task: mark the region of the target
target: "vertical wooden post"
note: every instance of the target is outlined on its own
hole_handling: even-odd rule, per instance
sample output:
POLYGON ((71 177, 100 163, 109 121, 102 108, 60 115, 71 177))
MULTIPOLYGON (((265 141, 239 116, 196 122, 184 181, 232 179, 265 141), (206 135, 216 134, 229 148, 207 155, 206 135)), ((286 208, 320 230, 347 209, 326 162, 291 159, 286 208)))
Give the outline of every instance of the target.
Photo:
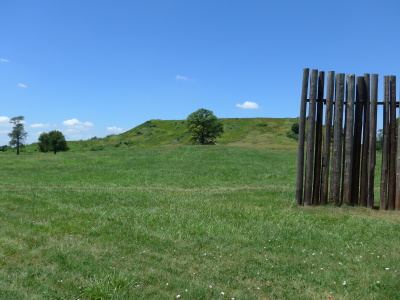
POLYGON ((334 91, 334 82, 335 72, 329 70, 327 80, 326 112, 325 119, 324 145, 322 159, 322 167, 321 190, 321 198, 320 203, 325 205, 328 201, 329 172, 330 162, 331 140, 332 118, 332 114, 334 91))
POLYGON ((376 155, 376 146, 377 124, 377 110, 378 88, 378 74, 372 74, 371 78, 370 111, 370 129, 369 131, 370 135, 369 140, 369 154, 368 181, 369 179, 368 186, 368 192, 367 207, 374 208, 374 197, 375 177, 376 155))
POLYGON ((343 184, 343 203, 348 205, 351 204, 351 196, 352 178, 353 156, 353 141, 354 119, 355 81, 355 75, 350 73, 347 77, 346 111, 345 141, 344 156, 343 184))
MULTIPOLYGON (((397 159, 396 178, 396 189, 395 202, 395 206, 396 210, 400 210, 400 139, 397 135, 397 159)), ((395 99, 393 100, 396 101, 396 78, 394 75, 394 83, 393 90, 394 90, 393 94, 395 99)), ((399 121, 398 128, 400 128, 400 123, 399 121)))
POLYGON ((316 205, 320 203, 320 197, 321 175, 321 165, 322 143, 322 126, 324 99, 324 90, 325 72, 319 72, 318 87, 318 98, 316 120, 316 129, 315 160, 314 176, 313 199, 313 204, 316 205))
POLYGON ((396 173, 396 112, 396 76, 390 76, 390 138, 389 173, 389 177, 388 200, 388 209, 395 210, 395 194, 396 176, 395 171, 396 173))
POLYGON ((364 104, 363 106, 364 92, 364 77, 356 77, 356 97, 355 110, 354 133, 353 152, 352 189, 352 198, 351 196, 352 205, 358 205, 359 201, 360 165, 361 137, 362 139, 362 120, 363 112, 364 104))
POLYGON ((360 191, 360 205, 367 207, 368 191, 368 170, 369 162, 368 164, 369 152, 369 143, 370 111, 370 75, 365 73, 364 76, 364 87, 363 85, 364 91, 364 115, 363 122, 362 155, 361 168, 360 191))
POLYGON ((340 177, 341 173, 342 153, 342 137, 343 115, 344 93, 344 80, 345 74, 341 73, 336 75, 336 91, 335 100, 334 123, 333 148, 332 159, 331 181, 330 194, 330 202, 340 206, 341 202, 340 195, 340 177))
POLYGON ((304 170, 304 157, 305 135, 306 113, 307 98, 308 90, 309 69, 305 68, 303 71, 302 92, 301 96, 300 115, 299 129, 298 152, 297 170, 296 191, 296 203, 300 205, 303 203, 303 192, 304 170))
POLYGON ((304 205, 311 205, 312 190, 313 184, 313 176, 314 154, 314 150, 315 122, 316 100, 317 94, 317 90, 318 70, 315 69, 311 71, 310 90, 309 109, 308 120, 307 146, 306 149, 306 168, 305 172, 304 205))
POLYGON ((387 210, 388 181, 389 156, 390 140, 390 134, 389 118, 390 106, 389 102, 390 94, 390 80, 389 76, 384 76, 384 99, 383 122, 383 131, 382 154, 381 180, 380 187, 380 210, 387 210))

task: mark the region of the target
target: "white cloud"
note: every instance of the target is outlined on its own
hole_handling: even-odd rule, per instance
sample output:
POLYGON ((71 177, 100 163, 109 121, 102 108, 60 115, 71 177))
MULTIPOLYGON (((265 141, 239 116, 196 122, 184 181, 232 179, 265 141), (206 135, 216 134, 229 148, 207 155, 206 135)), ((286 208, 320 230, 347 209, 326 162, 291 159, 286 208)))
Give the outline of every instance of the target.
POLYGON ((259 105, 257 103, 248 101, 246 101, 242 104, 236 104, 236 107, 244 109, 259 109, 259 105))
POLYGON ((28 88, 28 86, 24 84, 20 83, 19 82, 17 86, 23 88, 28 88))
POLYGON ((92 126, 93 128, 94 124, 90 122, 82 122, 76 119, 72 119, 64 121, 63 120, 62 124, 68 127, 66 131, 67 132, 79 132, 89 130, 92 126))
POLYGON ((10 120, 10 118, 5 116, 0 116, 0 126, 7 127, 11 127, 10 120))
POLYGON ((0 134, 7 134, 11 132, 10 130, 0 130, 0 134))
POLYGON ((32 128, 46 128, 50 127, 50 124, 33 124, 29 126, 32 128))
POLYGON ((10 62, 8 59, 0 58, 0 62, 4 62, 5 63, 10 62))
POLYGON ((107 131, 112 132, 122 133, 124 130, 121 128, 119 128, 114 126, 112 127, 107 127, 107 131))
POLYGON ((188 80, 189 78, 184 76, 178 75, 176 76, 176 80, 188 80))

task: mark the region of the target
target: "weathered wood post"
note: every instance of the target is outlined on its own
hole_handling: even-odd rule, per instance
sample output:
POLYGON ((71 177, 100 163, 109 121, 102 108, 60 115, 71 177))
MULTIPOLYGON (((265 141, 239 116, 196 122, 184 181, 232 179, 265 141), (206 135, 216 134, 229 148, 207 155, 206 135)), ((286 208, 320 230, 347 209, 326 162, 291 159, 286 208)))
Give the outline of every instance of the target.
POLYGON ((365 72, 364 77, 363 94, 364 94, 363 127, 362 150, 361 172, 360 187, 360 205, 367 207, 368 191, 368 170, 369 162, 368 164, 369 152, 369 143, 370 109, 370 75, 365 72))
MULTIPOLYGON (((396 175, 396 179, 395 206, 396 210, 400 210, 400 139, 398 136, 397 139, 397 160, 396 175)), ((396 77, 394 77, 394 84, 393 88, 394 92, 393 93, 394 97, 396 97, 396 77)), ((398 132, 400 132, 399 130, 400 126, 400 122, 399 121, 398 128, 398 132)))
POLYGON ((307 145, 306 158, 305 184, 304 193, 304 205, 311 205, 312 190, 313 184, 313 179, 314 151, 314 147, 315 143, 314 139, 315 135, 315 120, 316 104, 317 90, 318 70, 313 69, 311 73, 310 88, 309 110, 308 119, 307 145))
POLYGON ((334 86, 335 72, 330 71, 328 72, 327 85, 326 108, 325 123, 324 144, 322 160, 322 168, 321 191, 321 198, 320 203, 324 205, 328 203, 328 198, 329 176, 330 163, 331 141, 332 119, 332 113, 334 93, 334 86))
POLYGON ((352 187, 352 194, 351 199, 352 205, 359 205, 359 195, 360 173, 360 154, 361 150, 362 128, 362 118, 363 114, 364 102, 364 77, 356 77, 356 95, 355 110, 354 131, 353 154, 352 187))
POLYGON ((303 203, 303 194, 304 172, 304 157, 305 135, 306 114, 307 98, 308 90, 309 70, 307 67, 303 71, 302 89, 300 111, 299 133, 298 148, 297 175, 296 184, 296 203, 300 205, 303 203))
POLYGON ((355 74, 348 74, 346 82, 347 87, 346 100, 346 105, 345 138, 344 159, 343 182, 343 203, 347 205, 351 204, 351 191, 353 159, 353 142, 354 120, 354 111, 355 89, 355 74))
POLYGON ((371 78, 370 111, 370 129, 369 131, 370 135, 369 140, 370 138, 369 147, 369 154, 368 181, 369 179, 368 186, 368 193, 367 206, 371 208, 374 206, 374 189, 375 177, 376 155, 376 146, 377 124, 377 116, 378 82, 378 74, 372 74, 371 78))
POLYGON ((390 105, 389 101, 390 95, 390 80, 389 76, 384 76, 384 99, 383 122, 383 131, 382 154, 381 181, 380 186, 380 210, 387 210, 388 185, 389 165, 390 132, 389 119, 390 105))
POLYGON ((388 209, 393 210, 395 209, 395 205, 396 173, 396 142, 395 144, 396 137, 396 76, 391 75, 390 78, 390 143, 389 166, 389 176, 388 199, 388 209))
POLYGON ((322 129, 324 98, 324 90, 325 72, 319 72, 318 87, 317 113, 316 116, 316 130, 315 159, 314 176, 313 199, 313 204, 316 205, 320 203, 320 196, 321 176, 321 172, 322 138, 322 129))
POLYGON ((342 136, 343 116, 344 94, 344 80, 345 74, 341 73, 336 75, 336 84, 334 120, 334 130, 333 139, 332 160, 331 182, 330 191, 330 201, 332 204, 339 205, 341 204, 340 194, 340 182, 342 159, 342 136))

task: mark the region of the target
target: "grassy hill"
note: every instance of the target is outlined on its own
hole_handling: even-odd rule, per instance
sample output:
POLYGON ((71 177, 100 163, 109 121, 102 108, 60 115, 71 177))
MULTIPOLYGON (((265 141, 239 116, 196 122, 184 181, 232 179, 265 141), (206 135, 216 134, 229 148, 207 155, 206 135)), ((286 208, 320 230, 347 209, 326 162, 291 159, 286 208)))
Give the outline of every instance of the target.
MULTIPOLYGON (((120 148, 147 147, 173 145, 185 145, 190 144, 185 123, 185 120, 150 120, 130 130, 118 135, 110 135, 104 138, 96 138, 85 141, 79 141, 67 142, 72 151, 89 150, 96 151, 120 148)), ((282 149, 291 150, 297 148, 297 142, 293 139, 287 137, 286 135, 291 129, 291 125, 299 119, 292 118, 226 118, 219 120, 223 123, 224 129, 224 133, 221 137, 217 139, 216 143, 220 145, 263 147, 270 149, 282 149)), ((27 147, 27 151, 33 151, 37 146, 34 144, 27 147)))

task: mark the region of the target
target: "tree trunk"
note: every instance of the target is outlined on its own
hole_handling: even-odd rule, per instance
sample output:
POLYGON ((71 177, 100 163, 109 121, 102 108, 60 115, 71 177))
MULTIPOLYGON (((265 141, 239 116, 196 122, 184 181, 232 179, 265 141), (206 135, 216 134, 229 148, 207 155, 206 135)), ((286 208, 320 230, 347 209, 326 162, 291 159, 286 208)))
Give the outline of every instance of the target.
POLYGON ((20 153, 20 142, 18 138, 17 139, 17 145, 16 143, 17 151, 17 155, 21 154, 20 153))

